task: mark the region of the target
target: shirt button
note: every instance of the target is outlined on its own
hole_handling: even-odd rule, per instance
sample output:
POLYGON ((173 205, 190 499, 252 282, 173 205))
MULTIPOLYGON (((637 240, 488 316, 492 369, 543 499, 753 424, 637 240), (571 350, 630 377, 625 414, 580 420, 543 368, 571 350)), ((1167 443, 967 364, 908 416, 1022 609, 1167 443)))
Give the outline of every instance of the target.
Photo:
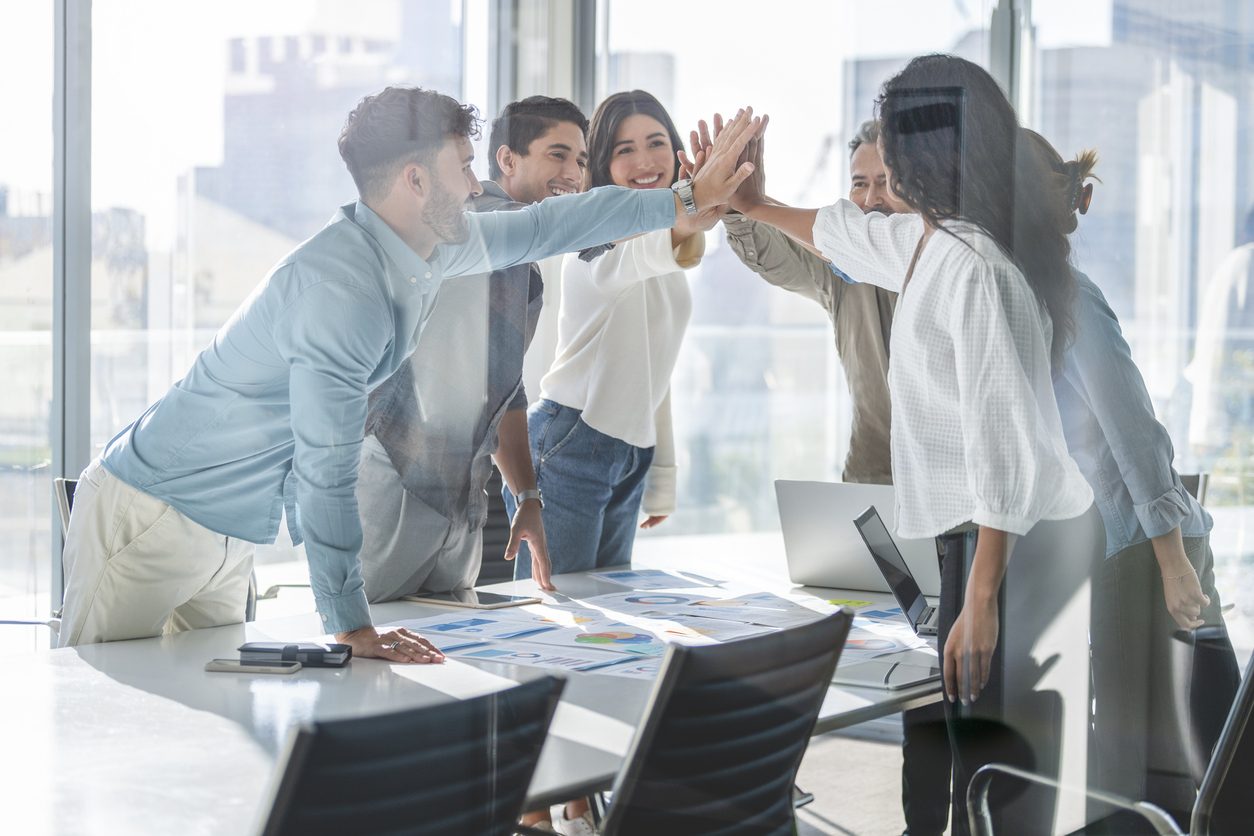
POLYGON ((424 277, 428 279, 432 278, 432 273, 428 270, 424 275, 424 277))
POLYGON ((412 276, 408 278, 409 283, 412 284, 416 284, 417 279, 415 279, 417 278, 412 276))
POLYGON ((323 622, 327 622, 330 618, 326 615, 324 614, 320 616, 323 622))

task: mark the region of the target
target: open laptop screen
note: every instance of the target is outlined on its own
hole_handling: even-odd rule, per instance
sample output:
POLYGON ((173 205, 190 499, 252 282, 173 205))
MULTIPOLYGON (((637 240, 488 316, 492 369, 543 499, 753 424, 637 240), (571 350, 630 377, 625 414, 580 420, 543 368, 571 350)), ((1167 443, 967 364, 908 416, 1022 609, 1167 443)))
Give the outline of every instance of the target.
POLYGON ((873 505, 855 519, 854 523, 890 587, 891 591, 912 625, 917 625, 920 616, 926 607, 926 601, 912 575, 900 552, 873 505))

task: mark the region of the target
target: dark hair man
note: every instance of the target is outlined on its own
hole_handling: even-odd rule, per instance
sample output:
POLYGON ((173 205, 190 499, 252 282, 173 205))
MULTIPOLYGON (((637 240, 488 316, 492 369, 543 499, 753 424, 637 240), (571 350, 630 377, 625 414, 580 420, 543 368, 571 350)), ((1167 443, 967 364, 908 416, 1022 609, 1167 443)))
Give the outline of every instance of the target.
MULTIPOLYGON (((441 288, 438 303, 424 327, 423 343, 457 346, 437 363, 406 361, 371 394, 357 492, 363 523, 362 570, 368 599, 375 604, 424 590, 437 592, 474 585, 482 555, 482 529, 488 514, 487 486, 493 458, 518 502, 505 558, 513 560, 522 541, 529 543, 533 576, 543 588, 552 589, 536 478, 531 460, 526 419, 527 394, 522 384, 523 356, 533 337, 543 301, 543 280, 535 263, 524 263, 456 281, 441 288)), ((553 197, 582 191, 587 155, 585 137, 588 121, 574 104, 564 99, 535 96, 507 105, 492 125, 490 147, 493 179, 480 182, 482 193, 471 200, 472 212, 512 210, 553 197)))
POLYGON ((443 659, 435 647, 406 629, 379 632, 372 625, 358 559, 362 535, 355 494, 369 391, 391 375, 416 346, 443 279, 486 272, 672 225, 693 225, 694 209, 722 205, 753 168, 736 160, 760 124, 749 111, 700 176, 674 195, 605 188, 510 212, 464 213, 465 202, 482 190, 471 169, 477 113, 447 96, 418 88, 390 87, 361 101, 349 116, 339 140, 339 150, 358 188, 360 199, 342 207, 325 228, 284 257, 198 356, 187 375, 113 440, 81 476, 64 552, 68 579, 60 641, 63 646, 157 635, 165 629, 208 627, 240 620, 252 563, 252 544, 273 542, 284 515, 294 542, 305 542, 315 603, 325 628, 359 655, 422 663, 443 659))
POLYGON ((489 137, 489 177, 521 203, 535 203, 547 197, 580 191, 588 160, 586 144, 588 120, 575 104, 565 99, 542 96, 532 96, 506 105, 492 125, 489 137), (570 176, 578 173, 577 183, 570 176), (571 129, 577 130, 578 142, 571 129), (559 128, 565 125, 571 126, 563 131, 559 128))

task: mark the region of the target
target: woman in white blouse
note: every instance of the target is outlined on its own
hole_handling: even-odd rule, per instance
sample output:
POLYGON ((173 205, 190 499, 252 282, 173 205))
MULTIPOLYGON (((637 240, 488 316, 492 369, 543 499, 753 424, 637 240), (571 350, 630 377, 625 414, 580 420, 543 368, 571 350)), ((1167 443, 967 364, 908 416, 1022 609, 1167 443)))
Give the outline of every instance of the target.
MULTIPOLYGON (((556 359, 541 381, 541 398, 529 408, 528 423, 533 460, 544 505, 543 515, 553 574, 573 572, 629 562, 636 529, 660 524, 675 508, 676 466, 670 404, 670 378, 691 311, 691 298, 684 269, 696 265, 704 251, 704 231, 718 222, 718 210, 682 218, 673 229, 648 233, 623 242, 566 256, 563 267, 556 359)), ((652 94, 639 90, 614 94, 601 103, 591 121, 588 137, 590 187, 610 185, 644 189, 666 189, 676 182, 681 140, 670 116, 652 94)), ((515 560, 515 578, 529 577, 530 560, 515 560)))
MULTIPOLYGON (((906 538, 938 537, 942 557, 942 668, 948 701, 975 702, 987 686, 991 700, 999 689, 993 657, 999 646, 998 596, 1015 539, 1042 521, 1078 518, 1093 504, 1092 492, 1067 451, 1051 379, 1072 332, 1075 282, 1068 265, 1069 241, 1044 217, 1041 196, 1051 184, 1036 155, 1018 152, 1018 119, 993 79, 977 65, 949 55, 918 57, 884 86, 879 102, 881 153, 894 190, 918 214, 866 215, 845 199, 816 211, 784 207, 764 197, 760 163, 731 204, 751 218, 775 225, 822 254, 853 279, 900 291, 890 346, 891 444, 899 535, 906 538), (973 549, 968 576, 962 578, 963 551, 973 549)), ((955 754, 955 799, 962 799, 974 764, 955 754)), ((965 832, 965 813, 954 817, 955 832, 965 832)))

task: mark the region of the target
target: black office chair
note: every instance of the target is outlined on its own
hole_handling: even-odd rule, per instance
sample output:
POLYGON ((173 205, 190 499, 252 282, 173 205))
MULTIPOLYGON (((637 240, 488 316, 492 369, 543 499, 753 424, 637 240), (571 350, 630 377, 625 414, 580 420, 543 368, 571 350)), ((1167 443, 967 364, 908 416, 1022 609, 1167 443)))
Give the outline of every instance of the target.
POLYGON ((1208 491, 1209 479, 1209 473, 1203 472, 1191 473, 1180 474, 1180 478, 1183 486, 1188 493, 1198 501, 1200 505, 1205 505, 1208 491))
POLYGON ((468 700, 364 718, 319 722, 297 728, 291 735, 262 836, 314 836, 318 834, 368 836, 387 834, 463 834, 467 836, 505 836, 512 833, 565 681, 547 676, 503 691, 468 700))
POLYGON ((697 833, 709 836, 792 834, 795 826, 792 793, 795 777, 852 622, 852 613, 844 610, 810 624, 758 637, 705 647, 670 646, 644 718, 613 787, 612 800, 602 826, 603 835, 697 833))
MULTIPOLYGON (((1188 833, 1192 836, 1237 836, 1254 832, 1254 795, 1251 791, 1251 778, 1254 774, 1254 725, 1250 722, 1254 711, 1254 658, 1247 669, 1205 771, 1191 815, 1188 833)), ((979 836, 993 833, 988 803, 990 784, 996 776, 1005 776, 1063 791, 1074 789, 1117 810, 1127 811, 1144 819, 1150 829, 1144 831, 1162 836, 1184 836, 1175 821, 1162 809, 1150 803, 1134 801, 1109 793, 1079 788, 1063 788, 1056 781, 1034 773, 1001 764, 988 764, 976 772, 968 788, 968 813, 971 832, 979 836)))

